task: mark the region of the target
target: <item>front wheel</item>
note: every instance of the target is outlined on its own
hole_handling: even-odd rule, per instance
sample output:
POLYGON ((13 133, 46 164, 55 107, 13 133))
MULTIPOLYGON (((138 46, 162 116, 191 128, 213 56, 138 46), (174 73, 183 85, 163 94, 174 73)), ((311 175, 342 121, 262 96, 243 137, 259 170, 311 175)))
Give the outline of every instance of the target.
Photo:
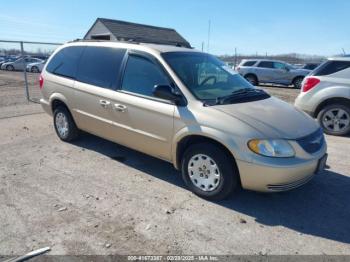
POLYGON ((218 146, 208 143, 201 143, 189 147, 184 153, 182 161, 182 175, 185 183, 193 193, 206 199, 213 200, 219 200, 224 199, 230 195, 238 186, 239 177, 238 170, 234 162, 234 159, 226 152, 218 146))
POLYGON ((14 71, 14 67, 12 65, 8 65, 7 67, 6 65, 6 70, 10 71, 14 71))
POLYGON ((320 111, 317 118, 319 123, 324 130, 325 133, 331 135, 342 136, 350 133, 350 107, 342 104, 333 104, 325 107, 320 111))

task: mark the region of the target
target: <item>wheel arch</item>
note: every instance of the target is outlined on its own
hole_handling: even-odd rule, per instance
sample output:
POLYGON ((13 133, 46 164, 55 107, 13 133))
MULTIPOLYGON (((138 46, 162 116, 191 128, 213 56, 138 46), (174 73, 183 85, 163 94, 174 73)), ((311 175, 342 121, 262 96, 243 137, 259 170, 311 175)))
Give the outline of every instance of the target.
POLYGON ((298 75, 296 76, 292 79, 291 84, 293 84, 296 79, 300 78, 304 79, 306 76, 302 75, 298 75))
POLYGON ((259 80, 259 79, 257 75, 257 74, 251 72, 247 73, 244 75, 244 78, 248 77, 246 76, 251 76, 255 77, 258 82, 259 80))
POLYGON ((237 173, 238 173, 239 183, 241 186, 241 179, 239 169, 237 164, 235 155, 221 142, 214 138, 200 134, 188 134, 180 139, 176 144, 175 155, 174 163, 173 163, 176 169, 181 169, 181 165, 182 157, 188 147, 191 145, 202 143, 209 143, 217 146, 223 150, 229 156, 232 161, 232 167, 236 169, 237 173))
POLYGON ((314 113, 314 117, 317 117, 321 110, 326 106, 333 104, 341 104, 350 107, 350 100, 349 98, 339 97, 334 97, 326 99, 319 104, 316 108, 315 112, 314 113))

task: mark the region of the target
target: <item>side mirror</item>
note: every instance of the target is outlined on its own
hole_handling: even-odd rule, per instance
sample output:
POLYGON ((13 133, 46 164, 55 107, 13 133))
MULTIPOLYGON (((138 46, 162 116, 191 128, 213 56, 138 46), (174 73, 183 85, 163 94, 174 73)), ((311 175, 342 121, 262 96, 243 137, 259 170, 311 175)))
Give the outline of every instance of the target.
POLYGON ((286 67, 285 68, 285 69, 288 73, 290 70, 290 68, 286 67))
POLYGON ((174 92, 172 87, 168 85, 155 85, 153 92, 153 94, 154 96, 165 100, 169 100, 173 102, 177 105, 183 106, 187 103, 186 102, 182 95, 178 94, 174 92))

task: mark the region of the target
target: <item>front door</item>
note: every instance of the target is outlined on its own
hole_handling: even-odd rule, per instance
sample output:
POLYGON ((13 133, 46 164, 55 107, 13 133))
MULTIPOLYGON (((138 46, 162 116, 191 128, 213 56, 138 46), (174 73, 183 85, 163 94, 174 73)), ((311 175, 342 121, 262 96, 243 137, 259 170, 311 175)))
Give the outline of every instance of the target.
POLYGON ((153 96, 154 85, 170 85, 171 80, 157 61, 148 55, 140 53, 129 53, 127 62, 125 67, 123 79, 119 92, 122 98, 115 107, 118 112, 118 106, 121 114, 126 114, 129 119, 128 125, 130 129, 129 132, 128 143, 134 148, 141 151, 166 160, 171 160, 171 149, 173 133, 173 128, 175 105, 169 101, 162 100, 153 96))

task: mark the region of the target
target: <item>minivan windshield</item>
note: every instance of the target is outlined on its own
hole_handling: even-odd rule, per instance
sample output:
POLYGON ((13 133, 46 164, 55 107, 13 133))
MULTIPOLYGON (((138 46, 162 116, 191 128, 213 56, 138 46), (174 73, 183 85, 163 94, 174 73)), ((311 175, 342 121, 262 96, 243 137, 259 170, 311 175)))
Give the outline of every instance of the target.
POLYGON ((214 101, 217 103, 224 101, 226 103, 234 100, 234 97, 239 94, 241 98, 244 93, 245 98, 254 96, 255 101, 259 96, 262 100, 261 94, 264 92, 254 92, 257 89, 253 86, 241 76, 223 63, 223 62, 211 55, 198 52, 168 52, 162 54, 163 57, 181 80, 197 99, 204 101, 214 101), (247 90, 252 92, 246 92, 247 90))

